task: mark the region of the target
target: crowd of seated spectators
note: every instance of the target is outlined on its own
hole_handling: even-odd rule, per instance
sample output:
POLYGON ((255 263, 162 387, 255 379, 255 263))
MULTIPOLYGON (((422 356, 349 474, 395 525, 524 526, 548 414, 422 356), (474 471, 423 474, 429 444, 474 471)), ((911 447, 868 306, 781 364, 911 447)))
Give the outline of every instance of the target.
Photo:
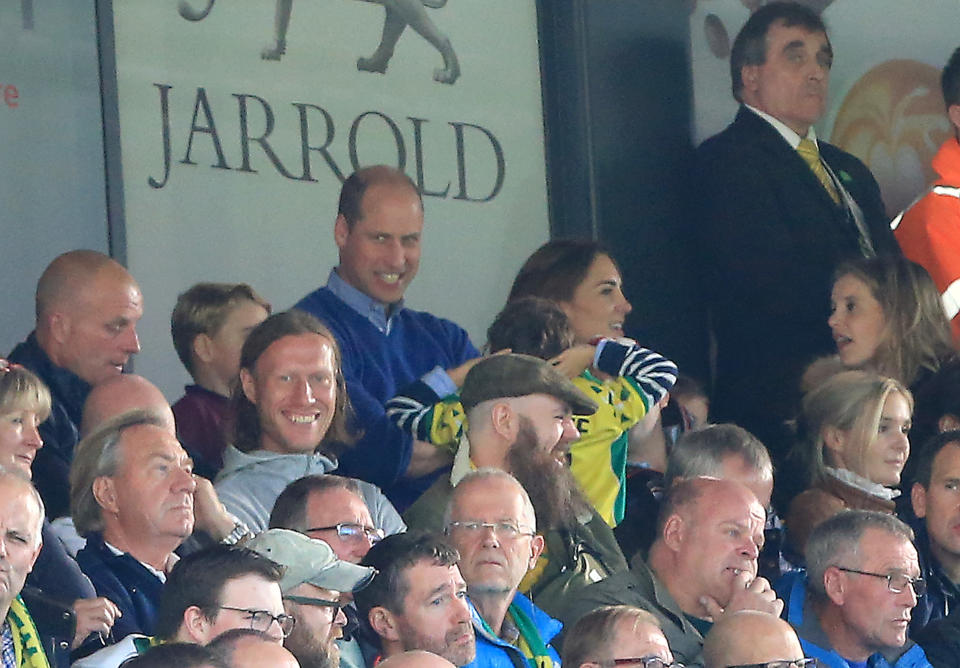
MULTIPOLYGON (((820 328, 832 332, 834 355, 808 355, 805 369, 763 369, 789 386, 772 391, 767 434, 793 434, 786 450, 731 422, 711 423, 708 387, 625 331, 630 305, 615 256, 596 241, 550 240, 524 261, 479 350, 456 323, 404 305, 404 293, 419 269, 424 202, 412 180, 393 167, 360 168, 344 182, 333 231, 340 258, 325 284, 287 310, 277 311, 247 283, 198 283, 182 292, 171 315, 172 344, 193 381, 172 407, 156 385, 123 369, 140 348, 137 325, 147 305, 131 272, 104 254, 80 249, 57 256, 38 279, 34 328, 0 365, 0 667, 253 666, 303 667, 444 666, 803 668, 818 662, 836 668, 960 666, 960 364, 939 290, 924 268, 872 242, 859 207, 846 232, 864 253, 831 266, 820 328), (797 397, 785 422, 782 399, 797 397)), ((744 31, 761 46, 793 34, 783 53, 815 48, 811 81, 823 76, 830 45, 818 16, 800 4, 773 2, 755 12, 744 31)), ((766 111, 749 50, 738 37, 735 90, 747 113, 766 111)), ((850 181, 814 170, 811 184, 837 206, 857 206, 850 181)), ((765 399, 753 395, 744 415, 762 418, 765 399)))

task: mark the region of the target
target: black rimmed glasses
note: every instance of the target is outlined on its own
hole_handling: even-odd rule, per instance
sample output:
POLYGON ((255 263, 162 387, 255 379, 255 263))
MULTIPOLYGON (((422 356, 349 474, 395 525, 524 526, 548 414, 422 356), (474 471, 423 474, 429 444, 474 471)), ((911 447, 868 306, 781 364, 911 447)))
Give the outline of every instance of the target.
POLYGON ((898 594, 903 592, 909 584, 912 588, 914 593, 918 598, 923 596, 927 590, 927 586, 925 581, 922 577, 914 578, 902 573, 889 573, 885 574, 865 571, 837 566, 836 568, 841 571, 880 578, 886 580, 889 591, 898 594))
POLYGON ((763 663, 747 664, 743 664, 727 666, 726 668, 816 668, 820 665, 818 659, 814 658, 804 658, 797 660, 780 660, 763 663))
POLYGON ((284 614, 274 615, 266 610, 262 610, 225 606, 217 606, 219 609, 235 611, 243 614, 249 623, 249 628, 262 633, 266 633, 274 622, 278 624, 283 637, 287 638, 295 627, 296 619, 292 616, 284 614))
POLYGON ((447 524, 446 532, 449 534, 457 531, 471 538, 479 536, 484 532, 491 529, 499 540, 510 540, 515 539, 521 536, 534 536, 534 532, 510 521, 492 522, 462 521, 454 521, 447 524))
POLYGON ((337 523, 339 524, 323 527, 315 527, 306 529, 303 533, 308 533, 318 531, 336 531, 339 537, 348 540, 357 540, 365 537, 373 545, 379 543, 385 536, 384 531, 380 529, 369 527, 356 523, 337 523))
POLYGON ((685 668, 684 664, 675 662, 668 662, 661 657, 654 655, 649 656, 613 659, 597 662, 601 667, 620 666, 641 666, 644 668, 685 668))
POLYGON ((332 612, 334 619, 345 604, 340 601, 293 595, 285 595, 282 599, 303 605, 319 607, 327 607, 332 608, 332 612))

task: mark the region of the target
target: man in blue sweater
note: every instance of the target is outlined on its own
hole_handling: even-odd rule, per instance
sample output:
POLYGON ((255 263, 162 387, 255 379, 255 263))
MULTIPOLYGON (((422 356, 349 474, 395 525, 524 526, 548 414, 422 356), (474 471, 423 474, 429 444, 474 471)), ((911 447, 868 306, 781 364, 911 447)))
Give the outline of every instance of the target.
POLYGON ((402 512, 429 484, 430 480, 401 482, 401 478, 414 479, 432 473, 450 462, 450 454, 427 443, 415 440, 386 419, 383 405, 401 389, 420 377, 442 397, 455 392, 478 353, 465 331, 454 323, 427 313, 404 308, 403 296, 419 267, 423 221, 423 201, 414 183, 401 171, 381 165, 359 169, 343 183, 333 235, 339 250, 339 265, 331 271, 327 285, 306 296, 295 306, 322 319, 333 332, 343 353, 343 369, 350 400, 364 434, 356 446, 341 456, 340 473, 380 485, 402 512))

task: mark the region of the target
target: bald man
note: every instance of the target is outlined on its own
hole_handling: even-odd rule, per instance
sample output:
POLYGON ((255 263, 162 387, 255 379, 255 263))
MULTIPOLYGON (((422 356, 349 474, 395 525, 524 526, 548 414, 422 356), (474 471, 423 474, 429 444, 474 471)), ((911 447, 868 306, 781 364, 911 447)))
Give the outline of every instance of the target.
POLYGON ((121 374, 130 357, 140 351, 136 325, 143 313, 142 294, 136 282, 123 266, 102 253, 86 250, 76 250, 59 255, 46 269, 38 282, 36 296, 36 321, 34 331, 10 353, 9 359, 34 371, 49 387, 53 399, 51 416, 39 429, 45 445, 37 454, 33 467, 33 479, 45 503, 47 516, 52 519, 69 513, 69 469, 78 436, 82 407, 91 387, 121 374))
POLYGON ((570 600, 560 617, 567 627, 590 611, 602 605, 628 604, 646 610, 657 618, 676 660, 688 666, 701 666, 703 637, 714 623, 727 614, 744 609, 753 609, 779 614, 784 606, 765 579, 757 576, 757 558, 764 541, 765 511, 753 492, 740 482, 699 477, 679 481, 669 489, 662 503, 658 524, 658 535, 645 561, 640 553, 633 558, 630 571, 615 574, 582 590, 578 596, 570 600))
POLYGON ((128 411, 140 409, 150 410, 162 419, 171 432, 175 432, 174 416, 170 406, 162 392, 152 382, 141 376, 133 374, 124 374, 107 380, 92 389, 83 407, 80 434, 82 438, 110 419, 128 411))
POLYGON ((213 640, 208 646, 232 668, 300 668, 300 664, 293 655, 276 640, 264 633, 244 628, 228 630, 213 640))
POLYGON ((799 661, 805 657, 799 640, 791 625, 773 614, 752 610, 741 610, 725 616, 715 624, 705 638, 703 652, 706 668, 718 668, 783 661, 799 661))
POLYGON ((447 660, 435 654, 426 651, 416 650, 401 653, 388 658, 378 664, 378 668, 454 668, 454 664, 447 660))

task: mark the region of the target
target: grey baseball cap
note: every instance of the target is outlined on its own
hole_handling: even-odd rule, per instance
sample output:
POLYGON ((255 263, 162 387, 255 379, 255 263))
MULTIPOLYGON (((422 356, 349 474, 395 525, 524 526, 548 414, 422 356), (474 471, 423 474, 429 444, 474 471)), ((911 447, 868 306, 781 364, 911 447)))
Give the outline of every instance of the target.
POLYGON ((468 410, 481 403, 492 399, 540 394, 553 396, 568 404, 575 415, 590 415, 596 412, 598 405, 574 385, 569 379, 548 363, 536 357, 518 354, 501 354, 491 356, 477 363, 467 374, 460 395, 464 408, 468 410))
POLYGON ((283 594, 306 582, 325 589, 343 592, 354 592, 366 586, 376 574, 376 569, 357 565, 338 559, 332 549, 326 542, 314 539, 295 531, 284 529, 268 529, 253 538, 244 545, 285 568, 280 583, 283 594))

